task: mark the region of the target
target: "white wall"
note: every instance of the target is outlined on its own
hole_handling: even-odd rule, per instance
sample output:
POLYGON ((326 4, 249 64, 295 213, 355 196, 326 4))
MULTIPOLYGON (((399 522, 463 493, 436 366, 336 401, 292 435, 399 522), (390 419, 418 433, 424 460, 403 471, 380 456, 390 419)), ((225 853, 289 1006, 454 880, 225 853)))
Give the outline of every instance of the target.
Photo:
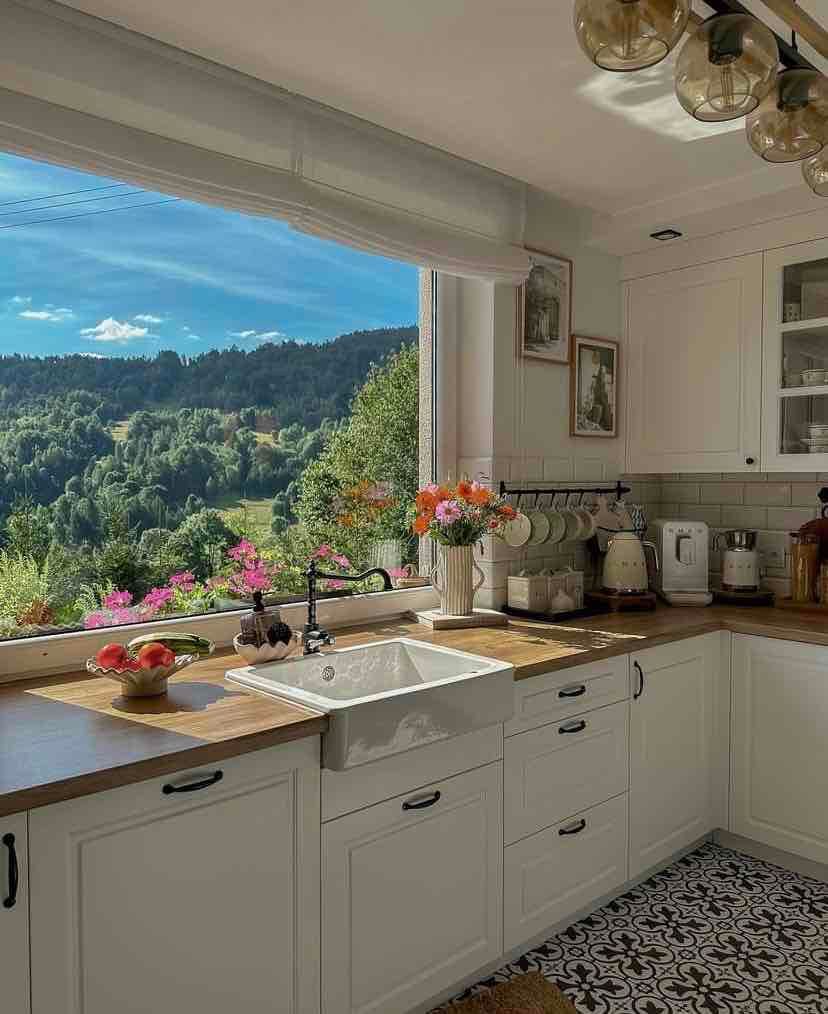
MULTIPOLYGON (((569 368, 517 357, 516 315, 518 292, 512 287, 458 279, 445 289, 457 303, 457 386, 441 399, 444 412, 457 419, 456 473, 488 477, 492 482, 553 483, 614 481, 623 470, 625 418, 620 413, 618 438, 572 438, 569 434, 569 368)), ((621 337, 620 259, 585 246, 584 235, 592 214, 530 189, 527 210, 525 245, 573 259, 573 331, 578 334, 617 339, 621 337)), ((505 601, 506 577, 525 567, 557 566, 575 557, 575 546, 565 545, 551 558, 543 547, 527 559, 495 540, 485 546, 482 561, 486 578, 481 602, 496 606, 505 601)), ((624 374, 623 351, 619 371, 624 374)))

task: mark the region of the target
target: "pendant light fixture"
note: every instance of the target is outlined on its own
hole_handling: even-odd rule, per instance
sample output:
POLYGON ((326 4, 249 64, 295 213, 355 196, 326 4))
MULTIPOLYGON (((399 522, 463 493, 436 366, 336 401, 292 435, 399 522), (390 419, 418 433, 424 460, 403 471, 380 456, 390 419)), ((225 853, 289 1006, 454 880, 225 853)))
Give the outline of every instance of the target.
POLYGON ((817 196, 828 197, 828 149, 825 149, 822 153, 803 162, 803 176, 810 187, 817 196))
POLYGON ((678 43, 687 26, 691 5, 690 0, 576 0, 574 14, 575 31, 581 47, 593 63, 605 70, 625 72, 634 71, 655 65, 664 59, 678 43))
POLYGON ((686 41, 679 54, 676 69, 676 94, 683 108, 697 119, 706 122, 717 122, 735 119, 754 111, 773 87, 779 60, 779 49, 774 34, 759 19, 745 13, 715 15, 707 19, 686 41))
POLYGON ((774 163, 796 162, 817 155, 828 143, 828 80, 817 71, 806 69, 787 69, 778 74, 774 87, 760 105, 748 118, 746 127, 748 141, 753 150, 765 160, 774 163))

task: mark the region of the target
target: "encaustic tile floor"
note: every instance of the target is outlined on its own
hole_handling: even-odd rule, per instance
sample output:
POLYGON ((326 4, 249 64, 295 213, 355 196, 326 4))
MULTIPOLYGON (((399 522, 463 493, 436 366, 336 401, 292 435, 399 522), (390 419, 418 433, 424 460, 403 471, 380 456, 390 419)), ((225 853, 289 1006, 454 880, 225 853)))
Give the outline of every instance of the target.
POLYGON ((540 970, 547 979, 556 982, 580 1012, 591 1014, 828 1014, 828 885, 714 844, 705 845, 504 968, 462 996, 527 971, 540 970))

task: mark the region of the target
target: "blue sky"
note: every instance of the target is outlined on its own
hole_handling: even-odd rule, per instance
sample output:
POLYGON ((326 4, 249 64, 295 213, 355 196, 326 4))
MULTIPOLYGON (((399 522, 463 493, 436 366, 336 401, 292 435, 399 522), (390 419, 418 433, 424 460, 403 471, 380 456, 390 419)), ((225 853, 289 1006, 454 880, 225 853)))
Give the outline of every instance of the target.
POLYGON ((283 223, 180 201, 162 203, 166 198, 128 186, 98 189, 118 182, 0 153, 0 354, 44 355, 74 353, 111 356, 152 355, 165 348, 189 355, 233 345, 250 350, 265 341, 295 340, 318 342, 354 330, 416 323, 418 297, 416 268, 297 233, 283 223), (18 225, 67 216, 65 221, 18 225), (109 208, 135 206, 109 214, 109 208))

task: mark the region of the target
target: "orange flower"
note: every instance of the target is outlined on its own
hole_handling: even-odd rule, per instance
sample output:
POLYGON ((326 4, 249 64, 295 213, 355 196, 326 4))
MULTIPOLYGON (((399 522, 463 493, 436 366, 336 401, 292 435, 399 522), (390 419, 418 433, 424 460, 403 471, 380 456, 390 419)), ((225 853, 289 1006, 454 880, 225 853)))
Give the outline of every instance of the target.
POLYGON ((453 499, 455 494, 454 491, 451 487, 441 484, 435 492, 435 494, 438 503, 447 500, 453 499))
POLYGON ((352 527, 354 524, 354 517, 350 514, 346 514, 338 518, 338 522, 345 527, 352 527))
POLYGON ((418 511, 433 511, 439 502, 436 494, 427 489, 421 489, 414 502, 416 503, 418 511))
POLYGON ((492 501, 494 497, 491 491, 487 488, 476 482, 472 484, 470 495, 467 499, 472 503, 478 506, 486 506, 492 501))
POLYGON ((473 484, 462 479, 457 485, 456 490, 456 496, 468 502, 473 502, 474 486, 473 484))
POLYGON ((420 514, 415 519, 412 526, 414 533, 420 536, 424 535, 427 533, 430 523, 430 519, 427 515, 420 514))
POLYGON ((511 520, 517 516, 517 511, 509 505, 504 504, 498 508, 498 512, 504 519, 511 520))

